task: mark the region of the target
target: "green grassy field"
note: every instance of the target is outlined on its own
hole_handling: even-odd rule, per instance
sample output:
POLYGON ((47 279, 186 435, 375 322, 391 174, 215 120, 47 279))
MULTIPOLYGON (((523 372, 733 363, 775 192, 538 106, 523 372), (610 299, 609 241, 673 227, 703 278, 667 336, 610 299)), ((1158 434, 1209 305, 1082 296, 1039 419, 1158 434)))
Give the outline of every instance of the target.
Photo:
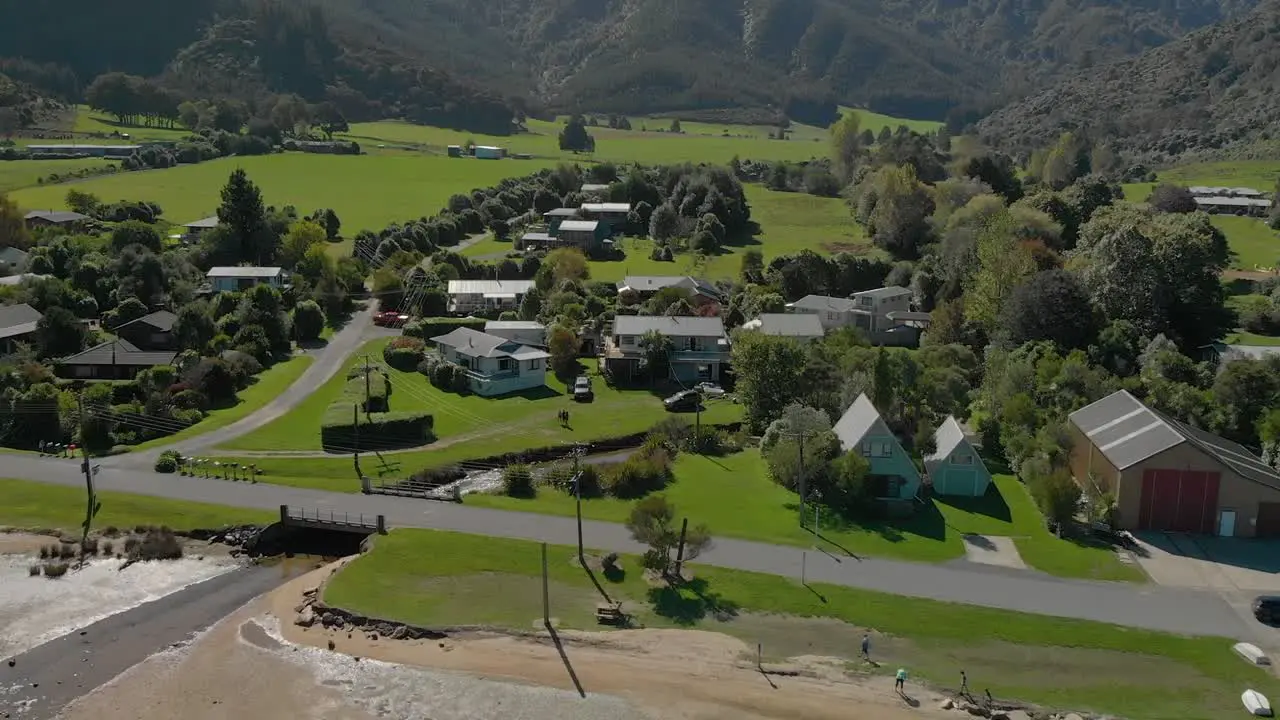
MULTIPOLYGON (((166 525, 174 529, 210 529, 235 524, 267 524, 278 518, 277 514, 201 503, 178 501, 102 490, 98 495, 102 508, 94 520, 94 527, 99 529, 111 526, 130 528, 140 525, 166 525)), ((84 518, 86 501, 84 489, 11 479, 0 479, 0 496, 5 500, 0 505, 0 526, 31 529, 60 529, 70 531, 78 530, 84 518)))
POLYGON ((116 143, 136 143, 144 141, 180 141, 191 135, 191 131, 183 127, 171 128, 126 126, 119 123, 109 115, 94 111, 83 105, 76 107, 76 116, 71 130, 76 133, 111 135, 115 132, 129 135, 129 139, 117 138, 109 138, 110 142, 103 140, 103 144, 116 143))
MULTIPOLYGON (((1266 192, 1273 192, 1280 177, 1280 161, 1236 161, 1232 162, 1194 164, 1162 170, 1158 174, 1158 181, 1188 186, 1207 186, 1248 187, 1266 192)), ((1232 269, 1250 271, 1280 266, 1280 234, 1270 229, 1262 219, 1224 215, 1212 217, 1212 222, 1225 233, 1234 254, 1232 269)), ((1136 183, 1123 185, 1126 199, 1137 202, 1146 201, 1155 183, 1136 183)))
POLYGON ((175 434, 152 440, 134 447, 133 450, 144 450, 167 445, 192 438, 229 425, 240 420, 265 406, 296 381, 314 361, 314 356, 299 354, 264 371, 257 378, 255 383, 238 393, 238 403, 232 406, 213 410, 199 423, 175 434))
POLYGON ((549 163, 507 160, 491 162, 421 156, 336 156, 290 153, 265 156, 228 158, 170 169, 127 173, 72 183, 21 190, 11 196, 22 208, 64 208, 66 192, 72 188, 96 194, 105 201, 146 199, 160 203, 166 219, 180 224, 211 215, 220 203, 219 193, 234 169, 243 168, 262 189, 266 203, 278 206, 293 204, 304 214, 321 207, 333 208, 343 221, 343 234, 349 237, 362 229, 380 230, 392 221, 403 221, 436 214, 454 193, 495 184, 503 178, 534 173, 549 163))
MULTIPOLYGON (((692 564, 694 579, 679 589, 651 583, 642 576, 638 558, 623 556, 621 577, 596 574, 596 581, 645 627, 683 627, 723 632, 763 646, 769 659, 801 655, 853 656, 864 627, 877 633, 872 652, 883 668, 910 667, 914 679, 953 687, 962 667, 976 687, 989 688, 995 696, 1128 717, 1215 720, 1237 713, 1239 688, 1247 685, 1273 694, 1280 682, 1232 657, 1229 639, 1184 637, 1090 622, 952 604, 821 584, 806 587, 793 579, 692 564)), ((327 583, 324 601, 361 614, 433 627, 479 624, 521 630, 536 626, 541 615, 540 548, 536 543, 434 531, 399 530, 378 539, 373 550, 354 561, 327 583)), ((600 597, 591 579, 576 563, 574 547, 548 547, 551 611, 561 627, 597 629, 593 610, 600 597)))
MULTIPOLYGON (((935 506, 907 521, 850 523, 834 517, 820 517, 824 547, 833 552, 931 562, 955 559, 964 556, 963 535, 976 534, 1013 537, 1029 566, 1058 576, 1138 582, 1146 579, 1137 568, 1120 563, 1112 551, 1060 540, 1046 531, 1042 518, 1021 483, 1012 476, 998 475, 996 490, 980 500, 951 498, 935 500, 935 506)), ((749 450, 722 458, 682 454, 675 465, 676 481, 663 492, 693 522, 706 522, 715 534, 778 544, 812 546, 815 536, 798 526, 798 495, 772 482, 757 450, 749 450)), ((473 495, 465 498, 467 504, 494 508, 570 516, 575 515, 575 500, 568 494, 544 486, 535 499, 520 499, 497 495, 473 495)), ((618 523, 626 522, 632 503, 611 498, 584 500, 584 517, 618 523)))
MULTIPOLYGON (((425 467, 572 442, 608 438, 644 431, 666 416, 658 395, 645 390, 617 390, 606 385, 591 362, 587 371, 594 376, 595 400, 590 403, 574 403, 569 397, 564 384, 549 374, 547 388, 542 392, 495 398, 446 393, 431 386, 422 375, 388 368, 392 389, 390 404, 393 410, 428 410, 434 414, 434 429, 438 440, 423 450, 386 455, 399 464, 403 475, 425 467), (570 411, 570 428, 561 427, 555 416, 562 408, 570 411)), ((321 451, 319 424, 326 407, 341 394, 347 373, 339 373, 292 411, 250 435, 233 440, 221 449, 229 451, 321 451)), ((267 471, 264 481, 355 491, 351 457, 337 454, 332 458, 255 457, 241 462, 255 464, 267 471)), ((741 407, 727 402, 712 402, 703 414, 704 423, 730 422, 740 418, 741 407)), ((351 367, 364 363, 364 355, 381 364, 381 349, 388 340, 374 340, 352 358, 351 367)), ((376 463, 372 458, 366 458, 366 471, 376 463)))
MULTIPOLYGON (((40 160, 0 161, 0 193, 8 193, 25 188, 37 186, 40 180, 52 174, 70 173, 86 168, 98 168, 113 164, 109 161, 98 159, 78 159, 76 160, 40 160)), ((31 208, 34 209, 50 209, 64 207, 60 200, 51 207, 31 208)))
MULTIPOLYGON (((854 221, 847 205, 839 198, 824 198, 801 193, 777 192, 749 183, 745 188, 753 219, 762 230, 749 244, 728 246, 720 254, 706 258, 701 264, 692 253, 678 253, 670 263, 650 259, 653 243, 647 239, 629 238, 619 241, 626 256, 622 261, 590 262, 591 278, 599 280, 617 281, 628 275, 697 275, 710 280, 738 278, 743 253, 748 249, 760 249, 767 264, 774 257, 809 249, 824 255, 845 252, 860 254, 880 254, 863 233, 862 227, 854 221)), ((497 241, 491 241, 489 252, 500 252, 497 241)), ((472 255, 484 254, 472 249, 472 255)))

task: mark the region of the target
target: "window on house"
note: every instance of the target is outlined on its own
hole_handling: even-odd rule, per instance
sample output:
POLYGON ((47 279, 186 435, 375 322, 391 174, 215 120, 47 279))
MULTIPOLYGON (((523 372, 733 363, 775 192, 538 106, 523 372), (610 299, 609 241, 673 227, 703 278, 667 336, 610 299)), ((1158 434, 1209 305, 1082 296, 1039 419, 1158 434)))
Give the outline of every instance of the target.
POLYGON ((888 498, 895 498, 900 496, 901 488, 905 483, 904 479, 899 476, 881 475, 870 475, 867 480, 871 493, 873 497, 888 498))
POLYGON ((837 313, 829 310, 826 314, 826 320, 837 320, 837 313))
POLYGON ((499 358, 499 370, 505 371, 511 369, 511 363, 510 359, 506 358, 499 358))
POLYGON ((631 346, 635 344, 635 336, 620 336, 620 344, 624 346, 631 346))
POLYGON ((892 454, 892 445, 890 442, 881 440, 869 440, 863 442, 862 447, 863 454, 868 457, 890 457, 892 454))
POLYGON ((859 297, 858 302, 859 306, 866 307, 874 307, 874 299, 870 297, 859 297))
POLYGON ((542 365, 541 359, 534 359, 529 361, 528 368, 530 370, 534 370, 541 369, 542 365))
POLYGON ((953 455, 952 461, 954 464, 961 465, 969 465, 973 463, 973 459, 972 455, 965 453, 953 455))

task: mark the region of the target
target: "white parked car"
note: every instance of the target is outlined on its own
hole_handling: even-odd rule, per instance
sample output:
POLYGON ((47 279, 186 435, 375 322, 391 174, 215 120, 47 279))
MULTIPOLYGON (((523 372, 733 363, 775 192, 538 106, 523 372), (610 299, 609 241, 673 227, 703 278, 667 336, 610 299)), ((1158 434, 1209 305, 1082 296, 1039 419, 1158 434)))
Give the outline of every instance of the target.
POLYGON ((708 397, 723 397, 727 392, 721 387, 715 384, 708 382, 703 382, 696 386, 696 389, 702 394, 708 397))

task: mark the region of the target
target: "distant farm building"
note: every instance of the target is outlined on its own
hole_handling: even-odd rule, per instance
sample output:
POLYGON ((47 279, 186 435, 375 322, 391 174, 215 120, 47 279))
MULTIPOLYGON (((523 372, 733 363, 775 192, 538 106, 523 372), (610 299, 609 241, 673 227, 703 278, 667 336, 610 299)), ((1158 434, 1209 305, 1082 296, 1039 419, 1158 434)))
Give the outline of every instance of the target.
POLYGON ((1212 214, 1229 214, 1253 216, 1264 216, 1272 205, 1272 200, 1266 198, 1263 192, 1252 188, 1240 187, 1220 187, 1194 186, 1188 188, 1199 209, 1212 214))
POLYGON ((478 159, 491 159, 495 160, 507 157, 507 151, 505 148, 493 146, 474 146, 473 151, 474 157, 478 159))
POLYGON ((55 226, 62 227, 78 227, 92 220, 89 216, 74 212, 68 211, 37 210, 29 212, 25 215, 26 224, 31 228, 55 226))
POLYGON ((141 146, 133 145, 121 145, 117 146, 103 145, 74 145, 60 144, 58 145, 31 145, 26 148, 28 152, 35 155, 51 154, 62 155, 87 155, 91 157, 97 157, 117 159, 129 158, 135 152, 141 149, 141 146))

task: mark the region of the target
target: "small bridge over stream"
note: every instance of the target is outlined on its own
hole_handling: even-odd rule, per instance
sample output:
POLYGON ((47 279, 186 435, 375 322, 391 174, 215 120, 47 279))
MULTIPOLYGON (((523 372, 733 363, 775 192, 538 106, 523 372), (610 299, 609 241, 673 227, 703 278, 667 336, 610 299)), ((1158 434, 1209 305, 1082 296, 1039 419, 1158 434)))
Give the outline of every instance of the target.
POLYGON ((280 505, 280 523, 285 526, 344 532, 366 535, 387 534, 385 515, 371 515, 347 513, 325 510, 313 510, 285 505, 280 505))

